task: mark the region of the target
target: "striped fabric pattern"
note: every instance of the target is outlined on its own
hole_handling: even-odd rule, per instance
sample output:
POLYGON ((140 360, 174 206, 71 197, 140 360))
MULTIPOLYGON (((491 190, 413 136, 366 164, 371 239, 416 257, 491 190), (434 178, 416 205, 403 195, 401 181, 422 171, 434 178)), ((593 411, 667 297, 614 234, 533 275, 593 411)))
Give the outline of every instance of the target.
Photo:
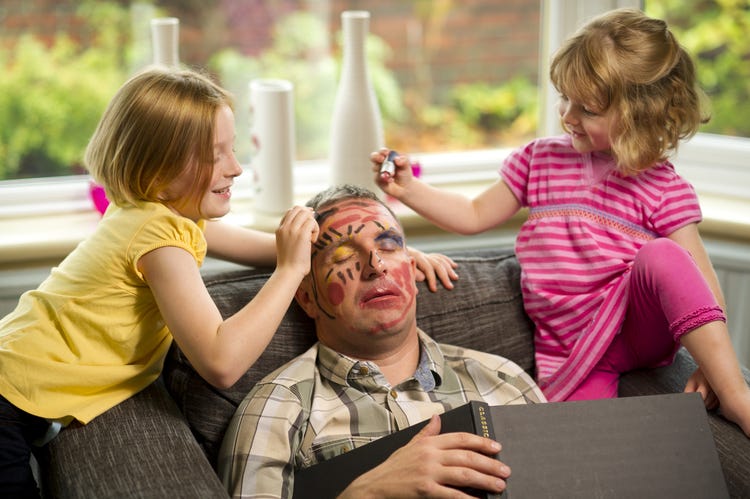
POLYGON ((523 206, 529 207, 529 217, 520 230, 516 243, 516 251, 521 267, 525 308, 537 327, 535 342, 538 380, 549 400, 564 400, 603 355, 623 321, 627 305, 628 275, 637 251, 650 240, 668 235, 679 228, 702 219, 697 197, 691 185, 677 174, 668 161, 634 177, 626 177, 618 173, 610 156, 602 153, 579 154, 572 146, 568 135, 536 140, 515 151, 507 158, 500 171, 503 179, 523 206))

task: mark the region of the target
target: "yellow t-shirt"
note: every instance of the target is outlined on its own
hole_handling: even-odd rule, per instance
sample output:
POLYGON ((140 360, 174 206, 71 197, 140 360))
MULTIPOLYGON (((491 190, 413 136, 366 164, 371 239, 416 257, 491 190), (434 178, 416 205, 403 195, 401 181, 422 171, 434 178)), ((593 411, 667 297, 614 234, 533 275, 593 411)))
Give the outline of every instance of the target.
POLYGON ((73 418, 85 423, 146 387, 160 375, 165 356, 172 340, 151 292, 137 266, 140 257, 158 247, 173 246, 187 250, 201 266, 206 253, 206 242, 203 234, 204 222, 197 224, 174 213, 160 203, 142 203, 137 206, 124 208, 111 205, 92 235, 80 244, 50 275, 37 289, 23 293, 15 310, 0 321, 0 394, 20 409, 43 418, 68 421, 73 418))

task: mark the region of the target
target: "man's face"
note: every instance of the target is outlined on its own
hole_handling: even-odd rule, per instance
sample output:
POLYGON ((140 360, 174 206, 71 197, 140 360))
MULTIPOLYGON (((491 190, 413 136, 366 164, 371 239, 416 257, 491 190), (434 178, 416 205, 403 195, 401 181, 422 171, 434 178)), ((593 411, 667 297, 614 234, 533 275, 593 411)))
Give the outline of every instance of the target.
POLYGON ((415 263, 406 250, 402 229, 389 211, 376 201, 365 199, 348 199, 326 207, 319 212, 320 235, 312 250, 311 271, 301 286, 298 301, 315 320, 319 340, 334 349, 352 356, 367 358, 372 349, 410 332, 416 333, 415 315, 416 305, 415 263))

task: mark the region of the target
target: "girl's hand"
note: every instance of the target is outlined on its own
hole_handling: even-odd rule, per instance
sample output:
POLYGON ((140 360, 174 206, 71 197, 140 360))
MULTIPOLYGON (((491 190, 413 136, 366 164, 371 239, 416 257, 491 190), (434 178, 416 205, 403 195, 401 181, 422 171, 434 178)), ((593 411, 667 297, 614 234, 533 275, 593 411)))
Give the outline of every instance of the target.
POLYGON ((450 258, 442 254, 436 253, 426 254, 411 247, 407 247, 407 251, 415 260, 417 269, 416 276, 417 281, 427 281, 428 289, 433 292, 437 292, 437 281, 439 280, 446 289, 453 289, 453 285, 452 281, 457 280, 458 276, 454 269, 457 268, 457 264, 450 258))
POLYGON ((701 369, 697 368, 688 380, 684 390, 686 392, 698 392, 704 400, 705 407, 710 410, 719 406, 719 400, 706 378, 701 369))
POLYGON ((277 269, 291 269, 299 273, 300 280, 310 271, 311 246, 317 239, 319 232, 319 227, 314 218, 314 211, 310 208, 298 206, 293 206, 283 217, 276 231, 277 269))
POLYGON ((380 174, 380 169, 382 164, 386 159, 390 150, 386 148, 383 148, 378 151, 371 153, 370 159, 373 164, 372 169, 375 174, 375 180, 377 185, 386 193, 398 199, 400 199, 409 184, 414 178, 411 167, 411 163, 407 156, 399 155, 394 159, 394 164, 396 168, 394 174, 384 178, 380 174))

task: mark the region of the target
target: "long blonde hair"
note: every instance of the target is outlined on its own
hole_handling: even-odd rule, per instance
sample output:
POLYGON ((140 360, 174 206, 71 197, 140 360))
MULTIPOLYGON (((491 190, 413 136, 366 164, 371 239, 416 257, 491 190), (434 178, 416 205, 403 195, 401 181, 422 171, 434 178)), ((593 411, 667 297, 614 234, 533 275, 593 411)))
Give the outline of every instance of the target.
POLYGON ((194 173, 195 181, 187 199, 168 200, 177 205, 190 202, 200 203, 200 198, 209 185, 213 167, 213 144, 217 111, 224 105, 232 106, 229 94, 206 76, 192 70, 174 70, 152 67, 130 78, 118 91, 108 105, 86 149, 84 163, 96 182, 103 185, 110 201, 121 206, 143 201, 164 202, 163 196, 171 181, 189 168, 194 173))
POLYGON ((664 21, 651 18, 636 9, 616 9, 593 19, 567 40, 554 56, 550 71, 550 78, 557 90, 568 97, 587 104, 602 112, 614 110, 614 125, 610 133, 612 153, 622 174, 633 175, 645 170, 664 160, 677 150, 680 140, 690 138, 710 118, 704 110, 708 100, 697 84, 694 62, 686 51, 677 41, 664 21))

